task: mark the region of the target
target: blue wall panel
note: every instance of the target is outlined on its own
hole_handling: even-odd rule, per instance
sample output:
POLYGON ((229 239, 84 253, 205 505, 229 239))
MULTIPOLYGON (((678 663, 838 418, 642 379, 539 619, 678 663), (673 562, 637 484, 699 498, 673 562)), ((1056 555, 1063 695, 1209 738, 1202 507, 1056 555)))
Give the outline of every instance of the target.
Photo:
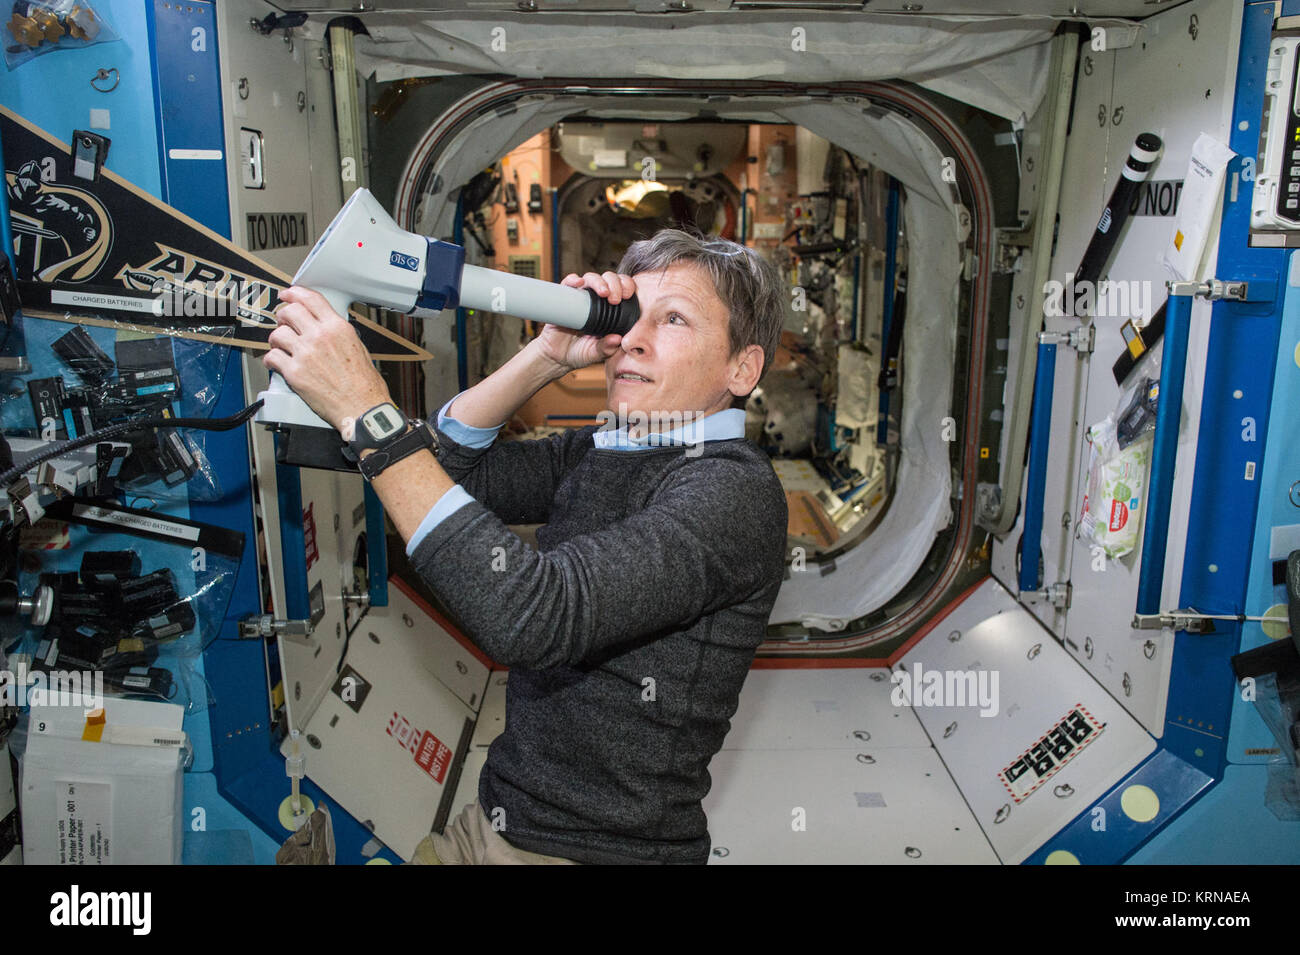
MULTIPOLYGON (((1251 556, 1267 545, 1264 517, 1273 507, 1266 489, 1265 458, 1294 439, 1294 414, 1275 402, 1273 374, 1279 367, 1279 340, 1287 351, 1282 325, 1296 304, 1285 303, 1289 253, 1281 249, 1251 248, 1247 240, 1254 178, 1245 174, 1243 159, 1256 157, 1274 5, 1248 2, 1244 11, 1230 147, 1238 154, 1227 170, 1241 188, 1225 196, 1215 277, 1225 280, 1243 279, 1275 289, 1276 299, 1259 305, 1218 301, 1213 308, 1204 380, 1191 515, 1178 605, 1210 613, 1260 613, 1266 608, 1246 595, 1259 593, 1252 584, 1251 556)), ((1213 635, 1178 634, 1171 670, 1166 729, 1161 748, 1216 778, 1208 792, 1131 857, 1133 862, 1300 862, 1300 822, 1280 822, 1264 805, 1265 766, 1233 767, 1230 740, 1240 736, 1234 718, 1248 715, 1245 730, 1259 739, 1258 716, 1243 713, 1229 661, 1236 652, 1259 642, 1249 628, 1220 620, 1213 635)), ((1300 13, 1300 3, 1288 0, 1286 14, 1300 13)))
POLYGON ((1128 861, 1133 864, 1170 865, 1295 865, 1297 857, 1297 822, 1282 823, 1263 805, 1268 774, 1265 766, 1229 766, 1223 779, 1167 827, 1158 838, 1142 848, 1128 861))
MULTIPOLYGON (((96 7, 122 39, 81 49, 52 51, 10 71, 0 69, 0 102, 64 141, 74 129, 95 129, 112 140, 105 167, 225 236, 230 230, 214 6, 204 2, 146 4, 127 0, 97 0, 96 7), (118 86, 110 92, 97 92, 89 82, 100 69, 117 69, 118 86), (172 159, 171 149, 218 151, 221 159, 172 159), (108 110, 108 127, 92 122, 91 109, 108 110)), ((250 847, 257 862, 271 862, 277 844, 256 830, 244 837, 249 822, 217 794, 217 778, 209 772, 220 759, 229 773, 245 772, 284 791, 283 765, 270 746, 264 648, 260 641, 234 642, 236 618, 260 611, 246 431, 207 434, 205 448, 223 490, 222 500, 212 503, 169 503, 161 509, 243 531, 247 542, 227 618, 202 667, 213 689, 210 709, 188 714, 184 724, 195 746, 194 764, 186 776, 186 817, 199 808, 207 816, 207 837, 186 837, 185 857, 188 862, 244 861, 231 855, 230 846, 250 847), (212 736, 221 741, 214 752, 212 736)), ((212 416, 228 416, 244 406, 240 354, 231 350, 226 359, 222 390, 212 416)))
POLYGON ((229 211, 215 14, 213 4, 205 2, 174 3, 169 0, 154 0, 151 30, 158 74, 156 91, 160 126, 160 151, 164 175, 164 188, 170 205, 229 238, 229 211))
MULTIPOLYGON (((1284 290, 1286 294, 1283 321, 1276 357, 1269 438, 1262 463, 1260 485, 1261 497, 1256 520, 1245 612, 1258 616, 1273 605, 1285 605, 1285 588, 1274 584, 1270 547, 1275 528, 1292 541, 1283 550, 1300 546, 1300 486, 1292 495, 1292 484, 1300 479, 1300 422, 1297 412, 1300 407, 1300 258, 1293 253, 1284 290)), ((1264 762, 1276 757, 1264 752, 1248 755, 1246 751, 1277 749, 1277 742, 1256 711, 1254 702, 1242 701, 1240 692, 1234 696, 1233 722, 1229 740, 1229 759, 1241 763, 1264 762)), ((1244 625, 1240 649, 1248 650, 1271 642, 1257 622, 1244 625)))
POLYGON ((96 0, 95 6, 122 39, 78 49, 54 50, 9 71, 0 66, 0 102, 67 143, 74 129, 91 129, 90 109, 109 109, 109 128, 96 130, 112 140, 105 167, 154 195, 161 196, 161 187, 151 54, 147 45, 137 41, 148 33, 146 6, 133 0, 96 0), (96 92, 89 83, 99 69, 117 68, 119 85, 110 93, 96 92))

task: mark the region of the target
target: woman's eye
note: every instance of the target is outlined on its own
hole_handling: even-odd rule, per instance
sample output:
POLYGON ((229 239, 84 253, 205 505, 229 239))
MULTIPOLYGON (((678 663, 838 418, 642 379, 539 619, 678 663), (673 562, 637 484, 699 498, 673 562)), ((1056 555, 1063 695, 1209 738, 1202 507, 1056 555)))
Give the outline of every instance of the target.
POLYGON ((681 320, 684 324, 685 322, 684 318, 678 313, 670 313, 669 318, 671 319, 675 318, 681 320))

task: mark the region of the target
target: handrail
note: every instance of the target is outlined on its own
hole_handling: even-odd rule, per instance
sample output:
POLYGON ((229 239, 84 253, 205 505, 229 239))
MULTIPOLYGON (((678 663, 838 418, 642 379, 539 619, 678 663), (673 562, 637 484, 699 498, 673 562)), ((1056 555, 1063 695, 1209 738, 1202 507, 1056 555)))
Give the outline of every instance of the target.
POLYGON ((1038 566, 1041 554, 1041 541, 1047 464, 1050 441, 1050 432, 1057 345, 1039 340, 1029 437, 1030 447, 1018 585, 1022 594, 1040 589, 1038 566))
POLYGON ((1168 529, 1181 416, 1192 299, 1192 291, 1180 291, 1186 283, 1168 283, 1170 290, 1167 305, 1156 421, 1144 527, 1136 610, 1137 614, 1154 614, 1160 612, 1168 538, 1168 529))

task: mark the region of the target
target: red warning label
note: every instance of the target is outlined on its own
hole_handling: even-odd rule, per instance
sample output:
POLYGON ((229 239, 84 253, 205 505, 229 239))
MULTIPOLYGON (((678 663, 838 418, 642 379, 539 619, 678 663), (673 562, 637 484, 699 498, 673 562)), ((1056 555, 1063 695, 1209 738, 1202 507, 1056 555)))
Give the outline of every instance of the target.
POLYGON ((436 783, 442 783, 451 761, 452 751, 434 735, 427 731, 420 731, 398 713, 394 712, 387 729, 388 734, 396 739, 403 747, 412 753, 415 763, 429 775, 436 783))
POLYGON ((426 731, 423 735, 418 749, 415 755, 415 762, 423 769, 437 782, 442 783, 450 760, 451 752, 449 748, 430 733, 426 731))
POLYGON ((319 557, 316 536, 316 528, 313 513, 314 503, 303 512, 302 521, 304 539, 306 568, 308 572, 319 557))

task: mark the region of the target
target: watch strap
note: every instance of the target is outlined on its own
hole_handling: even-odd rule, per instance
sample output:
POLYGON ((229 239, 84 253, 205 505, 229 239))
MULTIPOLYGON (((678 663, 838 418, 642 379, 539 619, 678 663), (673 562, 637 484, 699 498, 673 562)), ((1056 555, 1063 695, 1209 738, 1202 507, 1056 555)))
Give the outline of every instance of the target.
POLYGON ((408 423, 408 430, 401 436, 362 458, 358 465, 360 471, 367 480, 371 480, 391 465, 420 450, 426 448, 436 452, 438 445, 437 432, 429 423, 418 419, 410 419, 408 423))

